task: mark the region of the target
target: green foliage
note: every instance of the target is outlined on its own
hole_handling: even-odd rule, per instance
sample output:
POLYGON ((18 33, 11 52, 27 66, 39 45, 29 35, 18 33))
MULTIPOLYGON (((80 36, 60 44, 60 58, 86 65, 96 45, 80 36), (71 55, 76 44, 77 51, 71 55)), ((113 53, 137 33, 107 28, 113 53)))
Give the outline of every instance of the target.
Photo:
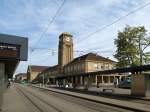
POLYGON ((146 29, 142 26, 138 27, 134 27, 126 26, 122 32, 120 30, 118 33, 118 37, 114 42, 117 48, 116 53, 114 56, 118 61, 117 67, 123 67, 134 66, 142 64, 146 64, 150 62, 150 53, 144 52, 150 45, 150 39, 147 35, 147 33, 146 29), (142 60, 142 61, 140 60, 141 58, 142 60))

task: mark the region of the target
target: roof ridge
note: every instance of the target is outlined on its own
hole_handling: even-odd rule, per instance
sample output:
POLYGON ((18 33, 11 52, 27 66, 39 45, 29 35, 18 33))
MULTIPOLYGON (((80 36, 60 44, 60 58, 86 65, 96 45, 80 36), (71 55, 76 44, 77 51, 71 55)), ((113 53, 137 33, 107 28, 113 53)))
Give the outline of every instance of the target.
POLYGON ((30 65, 28 66, 32 66, 43 67, 50 67, 48 66, 37 65, 30 65))
POLYGON ((115 61, 108 58, 106 58, 102 56, 92 52, 90 52, 86 54, 75 58, 70 62, 67 64, 65 65, 67 65, 74 62, 78 60, 85 59, 86 60, 87 58, 87 61, 89 57, 90 59, 93 58, 93 60, 99 60, 109 62, 115 62, 115 61))

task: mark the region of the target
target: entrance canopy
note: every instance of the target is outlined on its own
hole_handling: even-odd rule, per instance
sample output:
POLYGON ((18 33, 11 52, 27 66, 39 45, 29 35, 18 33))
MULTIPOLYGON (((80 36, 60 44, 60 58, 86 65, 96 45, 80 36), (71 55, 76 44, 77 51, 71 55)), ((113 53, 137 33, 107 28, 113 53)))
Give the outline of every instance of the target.
POLYGON ((25 61, 27 60, 28 52, 28 38, 21 37, 17 36, 2 34, 0 34, 0 62, 3 63, 4 63, 5 67, 5 75, 8 75, 8 78, 12 77, 13 73, 14 73, 16 68, 20 61, 25 61))

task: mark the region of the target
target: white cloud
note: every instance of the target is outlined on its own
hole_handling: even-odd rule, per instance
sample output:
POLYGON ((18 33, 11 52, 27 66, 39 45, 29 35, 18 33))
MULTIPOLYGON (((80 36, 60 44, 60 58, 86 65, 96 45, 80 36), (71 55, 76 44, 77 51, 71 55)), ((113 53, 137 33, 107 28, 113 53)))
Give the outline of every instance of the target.
MULTIPOLYGON (((135 9, 144 3, 149 0, 103 0, 88 0, 84 1, 80 0, 67 0, 64 6, 58 15, 53 23, 46 32, 43 36, 38 46, 39 47, 46 47, 56 49, 58 48, 58 38, 60 34, 65 31, 73 33, 74 39, 74 46, 75 50, 96 51, 111 51, 107 53, 101 52, 102 55, 113 58, 112 54, 114 53, 115 49, 114 40, 117 36, 118 30, 122 30, 127 24, 133 26, 144 25, 150 31, 149 18, 150 20, 150 15, 148 15, 149 9, 150 11, 150 6, 148 6, 131 15, 117 23, 107 28, 100 32, 98 32, 92 36, 88 38, 84 38, 89 34, 106 25, 111 23, 113 21, 122 16, 135 9), (80 42, 83 38, 84 41, 80 42)), ((29 46, 32 47, 34 46, 40 37, 42 32, 43 32, 61 4, 62 2, 61 0, 57 1, 52 1, 48 0, 40 1, 35 0, 29 1, 24 0, 20 1, 16 1, 5 3, 3 8, 0 8, 0 13, 2 14, 3 11, 6 11, 4 15, 0 15, 0 32, 15 34, 22 36, 29 37, 29 46)), ((32 55, 32 59, 31 64, 37 64, 43 62, 43 65, 52 65, 57 64, 57 55, 52 56, 45 50, 41 51, 38 51, 32 55), (49 61, 43 61, 47 59, 49 61)), ((21 70, 21 67, 18 69, 21 70)))

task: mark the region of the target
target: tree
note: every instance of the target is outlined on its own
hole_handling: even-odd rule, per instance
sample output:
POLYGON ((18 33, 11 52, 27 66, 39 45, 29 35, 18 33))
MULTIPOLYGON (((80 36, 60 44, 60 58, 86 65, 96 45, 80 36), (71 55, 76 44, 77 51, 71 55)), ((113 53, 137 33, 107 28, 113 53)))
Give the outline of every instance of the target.
POLYGON ((118 37, 119 38, 115 39, 114 44, 115 44, 117 48, 116 53, 114 56, 118 61, 117 67, 124 67, 140 65, 149 63, 150 61, 150 52, 146 52, 148 48, 150 45, 150 37, 148 37, 147 30, 142 26, 138 27, 134 27, 126 26, 122 32, 120 30, 118 33, 118 37))

